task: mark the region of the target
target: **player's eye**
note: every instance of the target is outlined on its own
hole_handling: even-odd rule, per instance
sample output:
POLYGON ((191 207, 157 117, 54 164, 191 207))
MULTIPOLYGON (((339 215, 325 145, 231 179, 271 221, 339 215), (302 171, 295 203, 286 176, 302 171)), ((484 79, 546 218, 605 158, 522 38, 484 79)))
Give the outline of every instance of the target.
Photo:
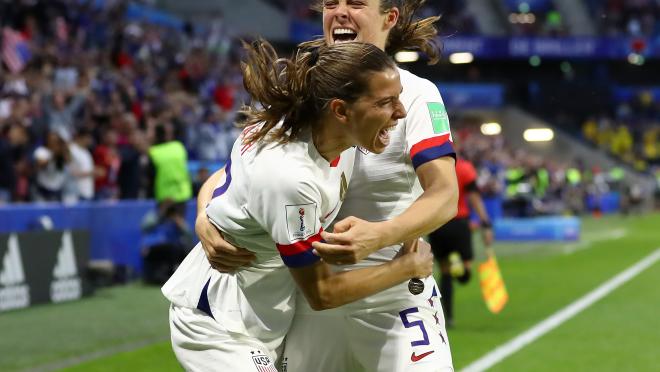
POLYGON ((377 103, 378 106, 381 107, 385 107, 391 104, 394 101, 390 98, 387 98, 389 99, 382 100, 377 103))
POLYGON ((325 8, 332 9, 336 7, 338 2, 336 1, 331 0, 327 0, 323 2, 323 7, 325 8))
POLYGON ((359 7, 359 8, 367 6, 365 1, 349 1, 348 4, 354 7, 359 7))

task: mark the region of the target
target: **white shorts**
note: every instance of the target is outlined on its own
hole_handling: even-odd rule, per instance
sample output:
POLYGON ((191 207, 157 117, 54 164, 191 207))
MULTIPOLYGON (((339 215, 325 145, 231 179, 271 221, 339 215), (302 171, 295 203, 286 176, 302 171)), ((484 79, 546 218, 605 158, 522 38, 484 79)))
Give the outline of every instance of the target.
POLYGON ((276 372, 275 363, 279 351, 269 351, 259 340, 247 336, 226 331, 219 322, 200 310, 170 305, 170 324, 172 347, 177 358, 186 371, 198 371, 202 372, 213 371, 250 372, 276 372))
POLYGON ((304 311, 297 311, 291 328, 287 335, 283 367, 282 372, 355 372, 359 371, 372 372, 438 372, 453 371, 453 364, 437 287, 431 276, 425 280, 425 291, 394 310, 372 312, 341 308, 318 312, 304 311))

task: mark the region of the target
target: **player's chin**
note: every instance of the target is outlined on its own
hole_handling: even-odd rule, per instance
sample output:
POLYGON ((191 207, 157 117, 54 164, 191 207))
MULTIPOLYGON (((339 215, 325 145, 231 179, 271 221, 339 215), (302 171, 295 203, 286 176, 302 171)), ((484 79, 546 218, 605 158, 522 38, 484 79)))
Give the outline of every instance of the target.
POLYGON ((384 143, 378 138, 376 138, 371 146, 367 150, 372 153, 379 154, 385 151, 386 147, 387 147, 388 143, 384 143))

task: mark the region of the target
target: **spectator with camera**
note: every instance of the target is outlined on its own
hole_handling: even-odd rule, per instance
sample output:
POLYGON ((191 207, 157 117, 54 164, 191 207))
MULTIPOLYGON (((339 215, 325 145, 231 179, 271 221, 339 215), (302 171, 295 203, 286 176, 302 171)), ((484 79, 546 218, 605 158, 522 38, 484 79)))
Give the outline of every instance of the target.
POLYGON ((172 199, 165 199, 157 205, 157 209, 150 212, 145 216, 141 224, 142 236, 143 278, 146 283, 163 285, 185 257, 192 245, 192 232, 185 220, 185 216, 172 199))

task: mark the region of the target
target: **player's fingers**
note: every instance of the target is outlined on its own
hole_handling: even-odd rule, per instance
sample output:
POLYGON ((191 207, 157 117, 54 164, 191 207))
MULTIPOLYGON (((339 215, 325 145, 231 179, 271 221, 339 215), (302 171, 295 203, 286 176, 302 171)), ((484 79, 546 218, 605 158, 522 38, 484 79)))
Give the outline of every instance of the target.
POLYGON ((325 254, 331 255, 346 254, 353 251, 352 247, 342 244, 331 243, 323 241, 317 241, 312 243, 312 247, 320 251, 325 254))
POLYGON ((239 267, 249 263, 253 261, 251 258, 245 257, 220 256, 208 256, 209 262, 218 264, 230 267, 239 267))
POLYGON ((344 232, 348 230, 353 226, 355 221, 354 217, 348 217, 340 221, 335 223, 333 227, 333 231, 336 233, 340 233, 344 232))
POLYGON ((342 256, 346 256, 349 251, 346 246, 326 243, 322 242, 313 242, 312 245, 314 249, 314 254, 318 255, 324 258, 329 258, 342 256))
POLYGON ((221 241, 216 241, 210 244, 213 252, 219 255, 227 255, 239 257, 255 257, 254 253, 246 249, 234 246, 230 244, 223 240, 221 241))
POLYGON ((321 233, 321 238, 327 243, 342 244, 346 245, 351 243, 351 239, 348 233, 335 233, 325 232, 325 231, 321 233))
POLYGON ((210 265, 216 270, 222 273, 233 273, 237 271, 238 267, 231 267, 219 264, 213 263, 210 265))
POLYGON ((430 244, 424 240, 418 239, 418 243, 417 250, 418 251, 432 252, 432 248, 430 244))
POLYGON ((335 249, 336 245, 325 242, 319 241, 317 241, 312 243, 312 247, 314 248, 313 253, 317 255, 326 254, 326 255, 331 254, 335 249))
POLYGON ((434 257, 432 252, 430 251, 424 251, 419 253, 421 254, 421 255, 424 260, 428 260, 432 262, 434 257))

